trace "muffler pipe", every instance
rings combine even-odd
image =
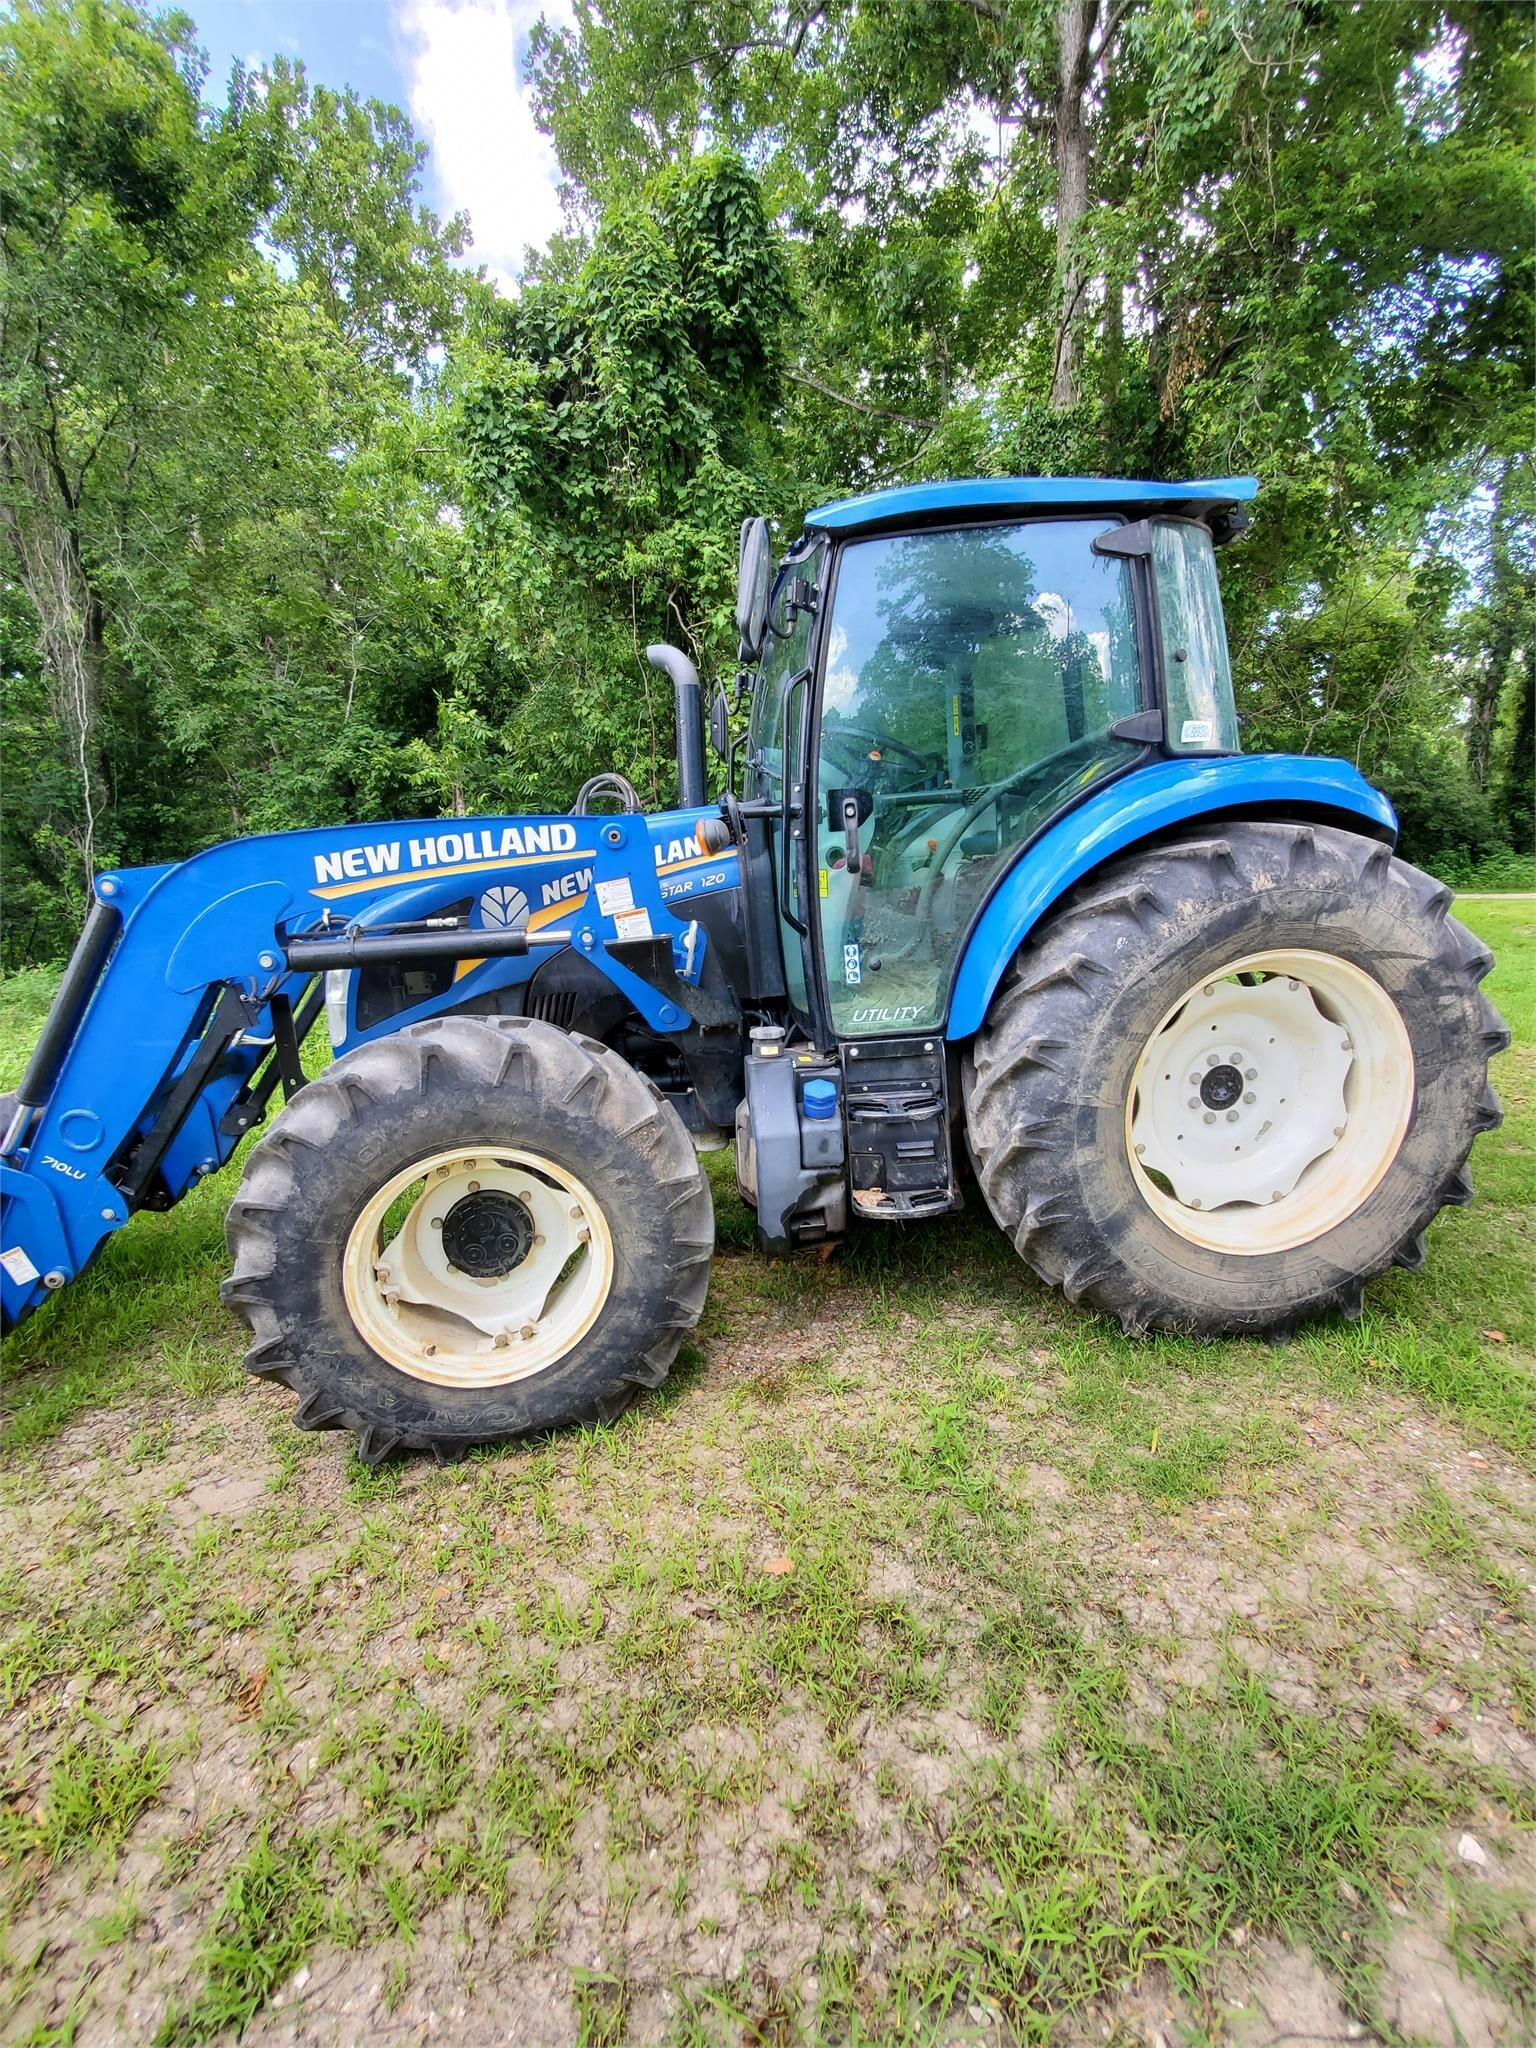
[[[680,808],[699,808],[707,803],[701,688],[697,667],[681,650],[663,642],[646,647],[646,656],[651,665],[667,675],[673,684],[675,704],[675,739],[678,770],[678,795]]]

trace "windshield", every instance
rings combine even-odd
[[[829,995],[840,1033],[932,1028],[942,1022],[953,965],[965,928],[1000,870],[1035,831],[1088,786],[1138,756],[1140,744],[1110,737],[1109,727],[1144,707],[1130,572],[1124,559],[1094,555],[1091,543],[1115,521],[1060,520],[873,539],[848,545],[840,554],[827,639],[820,725],[818,894]],[[833,824],[851,791],[861,818],[852,860],[846,830]]]

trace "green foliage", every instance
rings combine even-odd
[[[580,0],[570,25],[534,30],[529,75],[578,226],[537,258],[512,301],[456,267],[470,224],[435,219],[418,194],[424,148],[399,110],[312,82],[288,60],[233,74],[219,104],[186,16],[153,17],[133,0],[19,0],[0,23],[0,710],[8,737],[0,841],[5,965],[59,957],[72,939],[91,866],[171,859],[231,833],[422,812],[563,806],[594,769],[620,767],[653,803],[672,791],[668,692],[642,658],[648,640],[674,640],[716,675],[732,664],[731,585],[739,519],[765,510],[787,539],[808,503],[900,478],[972,473],[1261,474],[1256,520],[1223,569],[1247,741],[1354,758],[1399,804],[1407,854],[1460,878],[1536,845],[1536,468],[1530,457],[1532,26],[1528,10],[1470,0],[1007,0],[1007,5],[737,0]]]
[[[1253,534],[1224,567],[1251,744],[1300,745],[1354,757],[1403,803],[1410,853],[1484,852],[1531,835],[1530,671],[1536,551],[1528,445],[1531,311],[1530,23],[1512,8],[1267,0],[1021,0],[1002,8],[708,0],[682,17],[650,0],[617,0],[534,37],[535,95],[577,196],[595,217],[643,173],[720,137],[748,151],[787,227],[799,305],[774,470],[790,499],[904,476],[970,472],[1204,474],[1255,469],[1264,481]],[[1088,203],[1063,242],[1047,231],[1077,132]],[[1075,20],[1086,32],[1082,67],[1065,76],[1062,39]],[[1063,350],[1078,358],[1070,395],[1055,388]]]
[[[310,87],[287,65],[254,83],[237,68],[224,112],[208,112],[184,18],[157,25],[127,5],[31,0],[0,28],[5,317],[0,326],[0,378],[9,429],[0,450],[0,506],[12,552],[0,595],[0,659],[9,732],[4,835],[8,962],[58,955],[77,923],[86,866],[170,858],[240,831],[414,807],[419,795],[396,750],[434,729],[451,629],[445,607],[456,534],[445,522],[432,350],[460,327],[473,285],[450,267],[464,224],[439,225],[413,197],[422,151],[396,111]]]
[[[721,658],[733,596],[736,529],[761,499],[789,300],[780,242],[764,218],[758,186],[735,157],[715,155],[659,175],[635,203],[610,214],[580,265],[536,279],[494,318],[466,358],[458,415],[470,604],[456,696],[445,709],[443,737],[457,792],[469,807],[563,805],[595,766],[617,766],[658,802],[670,775],[668,703],[644,662],[643,646],[661,637],[680,641],[704,661]]]

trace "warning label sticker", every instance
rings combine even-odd
[[[17,1286],[28,1286],[40,1277],[39,1270],[20,1246],[0,1251],[0,1266]]]
[[[632,884],[629,877],[625,876],[612,880],[598,883],[596,889],[599,909],[604,915],[615,916],[633,909],[634,903]]]
[[[631,910],[618,912],[614,916],[616,935],[619,940],[648,939],[654,935],[648,912],[643,906]]]

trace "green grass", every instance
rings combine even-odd
[[[161,1741],[113,1734],[100,1722],[65,1741],[49,1766],[41,1803],[31,1812],[14,1805],[0,1812],[0,1862],[47,1867],[93,1850],[116,1851],[126,1840],[140,1818],[153,1804],[172,1769],[172,1755]]]
[[[1132,1342],[1035,1284],[982,1215],[856,1236],[826,1264],[760,1261],[724,1160],[713,1161],[722,1242],[706,1319],[663,1392],[612,1427],[473,1457],[457,1470],[359,1467],[338,1438],[294,1432],[282,1397],[243,1387],[237,1331],[217,1301],[228,1173],[164,1217],[142,1216],[6,1349],[10,1455],[0,1494],[0,2034],[60,2041],[88,2020],[109,2036],[131,1985],[139,2031],[176,2043],[232,2038],[256,2018],[301,2030],[299,1973],[380,1991],[356,2031],[420,2032],[448,1982],[476,2025],[532,1972],[564,1987],[550,2030],[588,2043],[947,2040],[985,2021],[1029,2041],[1136,2029],[1124,1985],[1169,1983],[1181,2040],[1216,2041],[1230,1990],[1259,1936],[1310,1948],[1360,2025],[1387,2028],[1383,1973],[1403,1913],[1430,1930],[1454,1965],[1518,2016],[1534,2006],[1519,1845],[1536,1818],[1529,1786],[1502,1764],[1536,1728],[1536,1433],[1531,1221],[1536,1082],[1533,906],[1485,901],[1466,914],[1501,955],[1490,989],[1521,1041],[1496,1072],[1508,1121],[1477,1144],[1478,1200],[1435,1224],[1426,1267],[1374,1282],[1361,1324],[1323,1323],[1289,1345]],[[260,1489],[237,1520],[197,1508],[188,1487],[255,1476]],[[2,983],[5,1028],[32,1029],[47,992]],[[1490,1848],[1486,1879],[1449,1854],[1464,1827]],[[194,1749],[202,1794],[189,1805],[178,1773]]]
[[[59,980],[59,969],[35,968],[0,976],[0,1093],[14,1089],[20,1081],[34,1043],[41,1030]]]
[[[300,1834],[275,1845],[264,1829],[230,1875],[199,1958],[204,1978],[196,1999],[184,2009],[170,2009],[155,2040],[164,2048],[212,2040],[231,2030],[239,2032],[301,1966],[334,1917],[319,1866],[319,1848],[314,1839]]]

